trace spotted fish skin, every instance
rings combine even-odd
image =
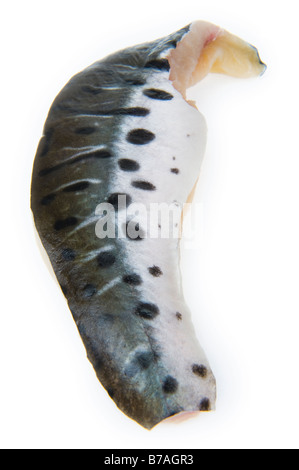
[[[142,203],[148,212],[152,203],[184,204],[197,179],[206,143],[206,124],[202,115],[185,100],[169,79],[170,67],[167,55],[190,31],[190,25],[177,32],[159,40],[123,50],[95,63],[72,78],[55,99],[49,112],[35,158],[32,177],[31,205],[37,230],[50,259],[59,283],[66,298],[91,362],[100,381],[116,404],[123,412],[149,430],[165,418],[184,411],[210,410],[215,408],[215,380],[205,355],[196,338],[189,311],[182,292],[178,252],[179,246],[178,239],[151,238],[147,236],[134,239],[129,237],[101,239],[95,234],[99,217],[96,213],[97,204],[108,202],[115,206],[119,195],[126,196],[127,204]],[[143,218],[138,221],[142,230]]]

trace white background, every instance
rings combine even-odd
[[[253,0],[246,2],[235,0],[163,0],[139,1],[66,0],[38,1],[1,2],[1,11],[1,210],[0,448],[100,448],[105,449],[228,448],[298,448],[299,392],[299,231],[298,215],[299,190],[298,113],[298,26],[295,0]],[[208,144],[195,199],[203,207],[202,228],[196,249],[182,249],[182,266],[186,299],[191,307],[198,336],[208,356],[218,383],[217,411],[200,415],[182,423],[163,423],[148,432],[120,412],[99,383],[88,360],[65,300],[38,247],[29,206],[30,180],[33,160],[46,115],[53,99],[71,76],[98,59],[118,49],[166,35],[197,19],[204,19],[217,24],[257,46],[269,69],[262,78],[243,80],[211,75],[189,93],[207,120],[209,131]]]

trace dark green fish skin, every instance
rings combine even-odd
[[[124,413],[146,428],[150,429],[164,419],[183,410],[179,400],[175,394],[176,382],[168,373],[160,359],[160,350],[153,334],[154,328],[150,322],[145,323],[143,318],[154,314],[150,307],[145,305],[139,297],[138,286],[140,280],[126,259],[125,247],[118,239],[100,240],[95,233],[95,209],[98,204],[109,201],[109,183],[116,170],[116,151],[114,143],[119,134],[119,128],[126,116],[139,117],[147,114],[147,108],[130,107],[130,99],[135,90],[146,83],[151,74],[165,71],[168,67],[167,60],[159,57],[162,52],[174,46],[190,30],[189,26],[163,39],[120,51],[92,65],[72,78],[55,99],[49,112],[35,158],[32,176],[31,205],[37,230],[52,264],[59,283],[66,298],[90,360],[100,381],[116,404]],[[115,289],[105,289],[117,276],[122,279]],[[100,250],[108,245],[110,249],[103,254]],[[168,100],[166,93],[159,98]],[[159,271],[153,269],[154,275],[159,275]],[[128,356],[132,358],[128,367]],[[97,296],[101,288],[103,293]]]

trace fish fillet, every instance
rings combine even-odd
[[[90,360],[101,383],[121,411],[149,430],[167,417],[186,412],[214,410],[216,393],[215,379],[205,354],[197,340],[182,289],[179,261],[179,236],[160,237],[170,221],[152,217],[152,209],[162,204],[177,209],[180,217],[184,205],[197,180],[206,144],[206,121],[194,104],[186,100],[186,90],[211,72],[228,74],[237,77],[248,77],[260,75],[266,69],[255,48],[217,26],[201,21],[197,21],[164,38],[119,51],[93,64],[73,77],[56,97],[49,111],[34,162],[31,191],[31,206],[36,227],[68,304]]]

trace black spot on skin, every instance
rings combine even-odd
[[[69,165],[72,165],[85,160],[94,159],[103,159],[110,158],[113,156],[110,151],[102,149],[100,150],[99,150],[82,155],[68,162]]]
[[[55,221],[54,228],[56,231],[64,230],[63,229],[71,227],[77,224],[78,221],[76,217],[68,217],[68,218]]]
[[[110,158],[113,156],[110,151],[102,149],[100,150],[99,150],[82,155],[68,162],[64,162],[54,166],[45,168],[39,171],[38,175],[42,177],[52,173],[68,165],[73,165],[80,162],[91,159],[103,159]]]
[[[92,111],[86,110],[86,113],[91,114],[95,116],[137,116],[142,117],[147,116],[150,112],[150,110],[146,108],[142,107],[131,107],[129,108],[120,108],[104,110],[102,109],[96,109]]]
[[[136,356],[137,363],[138,363],[141,369],[145,370],[149,368],[154,358],[154,356],[152,352],[140,352],[142,353],[137,353]]]
[[[202,411],[209,411],[210,409],[210,400],[207,398],[203,398],[200,403],[199,406],[199,410]]]
[[[202,378],[205,378],[207,375],[207,368],[203,365],[193,364],[192,367],[192,372],[196,375]]]
[[[178,387],[178,383],[176,379],[170,375],[165,378],[165,379],[162,387],[164,392],[168,394],[172,394],[175,393]]]
[[[124,373],[129,377],[133,377],[137,374],[143,371],[148,369],[154,360],[154,353],[151,351],[145,351],[141,352],[138,352],[134,357],[130,363],[126,366]]]
[[[51,193],[53,194],[49,194],[42,198],[40,202],[41,202],[42,205],[47,206],[55,199],[56,195],[56,194]]]
[[[176,312],[176,317],[178,320],[182,320],[182,314],[180,312]]]
[[[170,70],[170,66],[168,60],[166,59],[154,59],[147,62],[144,67],[147,68],[151,68],[156,69],[162,71],[168,71]]]
[[[141,278],[138,274],[132,273],[133,274],[128,274],[123,276],[123,282],[124,282],[130,285],[135,286],[139,285],[142,283],[142,279]]]
[[[158,277],[162,275],[163,273],[161,269],[157,266],[154,265],[154,266],[148,268],[149,273],[153,276],[156,277]]]
[[[125,203],[125,204],[127,207],[132,203],[132,199],[130,195],[123,193],[113,193],[108,197],[107,202],[113,206],[115,210],[117,210],[122,208],[124,207],[118,207],[118,204],[119,200],[118,201],[119,196],[123,196],[120,199],[120,201],[121,203],[123,198]]]
[[[39,171],[38,175],[41,176],[46,176],[51,173],[56,171],[64,167],[66,165],[63,163],[56,165],[52,167],[48,167],[43,169]]]
[[[170,171],[175,174],[179,174],[179,169],[177,168],[171,168],[171,170]]]
[[[145,80],[132,78],[125,78],[125,82],[130,85],[137,86],[141,86],[145,84],[146,82]]]
[[[74,132],[77,134],[84,135],[88,135],[92,134],[97,130],[93,127],[79,127],[81,128],[76,128]]]
[[[118,162],[119,167],[124,171],[132,172],[137,171],[139,170],[140,166],[135,160],[127,159],[120,159]]]
[[[95,286],[92,284],[86,284],[83,290],[83,297],[86,298],[90,298],[95,294],[97,290]]]
[[[149,320],[153,320],[159,313],[159,309],[155,304],[143,302],[140,302],[137,306],[135,310],[135,313],[142,318]]]
[[[152,99],[160,100],[164,101],[168,101],[173,99],[175,97],[169,93],[163,90],[152,88],[151,89],[147,89],[143,91],[143,94],[148,97]]]
[[[107,268],[111,266],[115,263],[116,259],[114,255],[111,253],[107,251],[104,251],[97,256],[97,262],[99,267],[103,268]]]
[[[108,158],[112,157],[112,155],[110,151],[102,149],[101,149],[94,152],[88,154],[88,157],[91,158]]]
[[[63,192],[72,192],[81,191],[87,189],[89,186],[89,182],[85,181],[81,182],[79,182],[72,185],[68,186],[63,189]]]
[[[65,248],[67,249],[63,249],[62,253],[62,257],[67,261],[72,261],[76,258],[76,254],[75,251],[69,248]]]
[[[125,224],[124,225],[124,231],[127,237],[131,240],[136,241],[140,241],[146,238],[146,233],[141,229],[140,228],[139,223],[136,223],[134,229],[133,227],[133,223],[129,221]]]
[[[156,187],[151,183],[146,181],[138,180],[139,181],[134,181],[131,183],[133,187],[137,188],[138,189],[150,191],[156,190]]]
[[[132,107],[130,108],[124,108],[117,110],[119,111],[114,114],[124,115],[135,116],[144,117],[142,116],[147,116],[150,112],[150,110],[146,108],[142,107]]]
[[[130,143],[137,145],[143,145],[147,144],[153,140],[155,139],[155,134],[148,130],[140,128],[141,129],[134,129],[130,131],[127,135],[127,141]]]

